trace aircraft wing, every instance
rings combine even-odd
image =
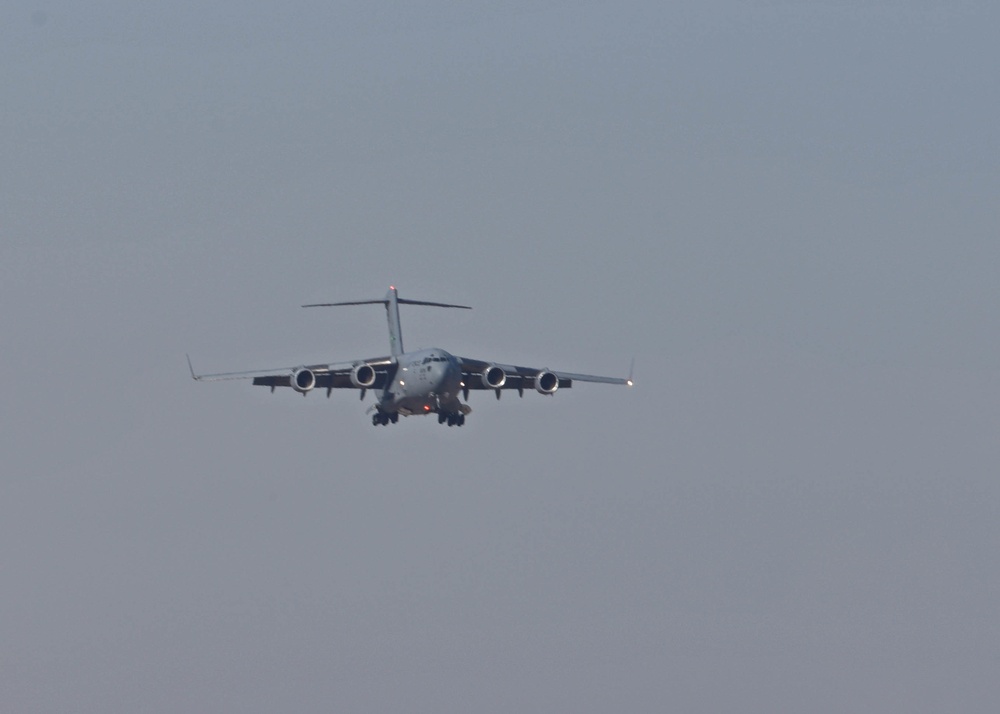
[[[397,364],[394,358],[386,356],[349,362],[312,365],[302,365],[295,367],[207,374],[197,374],[188,358],[192,378],[198,381],[215,381],[245,379],[252,379],[255,386],[270,386],[272,390],[277,387],[292,387],[292,380],[295,375],[308,370],[314,376],[315,382],[310,388],[333,389],[338,388],[357,389],[351,378],[352,372],[357,368],[363,366],[371,367],[374,373],[374,382],[363,388],[370,389],[382,389],[395,370]]]
[[[466,389],[477,390],[515,389],[519,390],[534,389],[539,375],[552,374],[558,379],[558,388],[562,389],[571,388],[574,381],[602,383],[631,386],[633,382],[631,377],[612,377],[582,374],[556,370],[518,366],[480,360],[458,357],[463,374],[463,381]],[[502,385],[498,387],[488,384],[484,372],[499,367],[503,372]],[[492,375],[494,385],[498,382],[499,374]]]

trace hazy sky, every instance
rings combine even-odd
[[[4,380],[0,413],[0,710],[13,712],[344,711],[396,712],[995,712],[1000,701],[1000,332],[999,11],[994,3],[897,1],[630,3],[571,2],[131,3],[12,2],[0,12],[0,323]],[[272,394],[243,382],[198,384],[188,378],[185,351],[203,371],[275,367],[386,354],[385,314],[378,307],[301,311],[302,302],[379,298],[392,282],[404,297],[474,305],[473,312],[402,308],[407,347],[438,346],[464,356],[602,374],[622,374],[636,355],[636,389],[584,384],[552,398],[472,395],[473,412],[462,430],[417,417],[374,430],[355,394]]]

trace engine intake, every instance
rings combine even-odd
[[[483,370],[481,374],[481,380],[485,388],[492,389],[499,389],[503,387],[506,382],[506,373],[502,368],[496,365],[490,365]]]
[[[290,380],[290,386],[296,391],[303,394],[313,389],[316,385],[316,376],[311,370],[303,367],[293,370]]]
[[[374,368],[367,364],[359,364],[354,367],[350,374],[350,381],[355,388],[366,389],[372,387],[376,380],[376,374]]]
[[[540,394],[550,395],[555,393],[559,387],[559,379],[557,375],[549,371],[542,371],[537,374],[535,378],[535,388]]]

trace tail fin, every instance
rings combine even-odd
[[[391,286],[383,300],[370,300],[313,304],[303,305],[303,307],[340,306],[371,304],[382,304],[386,307],[390,345],[390,352],[392,356],[398,356],[404,353],[398,307],[399,304],[406,304],[465,309],[472,309],[468,306],[413,300],[399,298],[395,287]]]
[[[390,288],[386,295],[385,306],[386,306],[388,327],[390,348],[390,354],[395,357],[404,353],[401,329],[401,325],[398,308],[399,301],[397,292],[394,286],[390,286]]]

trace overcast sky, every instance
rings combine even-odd
[[[342,711],[399,712],[995,712],[1000,698],[1000,309],[999,12],[992,1],[654,2],[34,2],[10,1],[0,11],[0,455],[0,710],[15,712]],[[408,298],[472,304],[473,312],[402,308],[405,345],[570,371],[622,375],[636,355],[635,389],[585,383],[551,397],[474,394],[466,427],[452,430],[418,417],[375,430],[354,393],[301,396],[235,382],[197,384],[188,377],[185,351],[202,371],[267,368],[386,354],[385,313],[378,307],[302,311],[305,302],[380,298],[391,282]]]

